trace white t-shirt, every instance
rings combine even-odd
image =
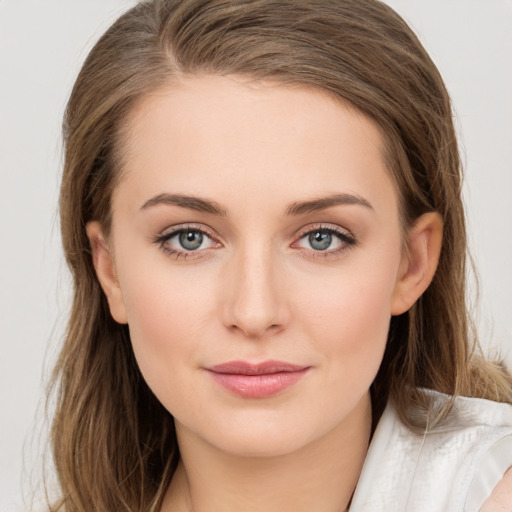
[[[350,512],[477,512],[508,468],[512,466],[512,405],[474,398],[458,397],[455,401],[455,406],[441,428],[422,434],[415,434],[400,421],[392,403],[388,404],[376,428],[350,508]],[[446,400],[447,396],[429,390],[434,400]]]

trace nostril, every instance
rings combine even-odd
[[[266,327],[264,324],[253,325],[248,323],[238,322],[240,323],[233,323],[227,327],[231,332],[236,333],[240,333],[247,337],[252,338],[260,338],[265,337],[265,335],[273,334],[277,334],[281,330],[282,326],[277,323],[268,324]]]

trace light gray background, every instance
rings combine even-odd
[[[79,67],[91,45],[121,12],[134,3],[129,0],[0,0],[0,399],[0,511],[22,510],[22,480],[27,494],[39,477],[40,453],[44,449],[45,433],[40,429],[45,419],[41,409],[43,386],[60,340],[69,299],[68,277],[60,253],[56,206],[61,159],[60,124],[66,100]],[[506,354],[510,365],[512,349],[512,0],[387,0],[413,26],[443,74],[453,98],[462,139],[467,172],[465,191],[472,249],[479,269],[481,292],[477,318],[481,335],[486,346],[497,346]],[[25,445],[25,467],[22,471],[22,452]]]

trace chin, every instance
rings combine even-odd
[[[322,418],[322,422],[317,420],[321,415],[304,415],[302,411],[278,410],[253,410],[221,415],[216,418],[209,418],[200,425],[196,424],[182,425],[178,429],[182,434],[191,433],[213,447],[232,456],[249,457],[276,457],[296,452],[327,435],[339,422],[341,418]]]
[[[220,437],[209,442],[215,443],[216,447],[225,453],[234,456],[242,457],[267,458],[283,456],[297,451],[312,441],[307,437],[292,435],[288,432],[280,432],[274,431],[269,433],[266,428],[255,428],[241,435],[240,434],[234,435],[232,434]]]

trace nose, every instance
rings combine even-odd
[[[272,250],[251,250],[247,248],[231,261],[223,282],[223,322],[230,330],[239,332],[249,338],[255,339],[263,337],[271,332],[276,333],[284,329],[289,320],[289,310],[285,298],[285,291],[283,287],[282,269],[279,268],[279,260],[277,256],[272,254]]]

